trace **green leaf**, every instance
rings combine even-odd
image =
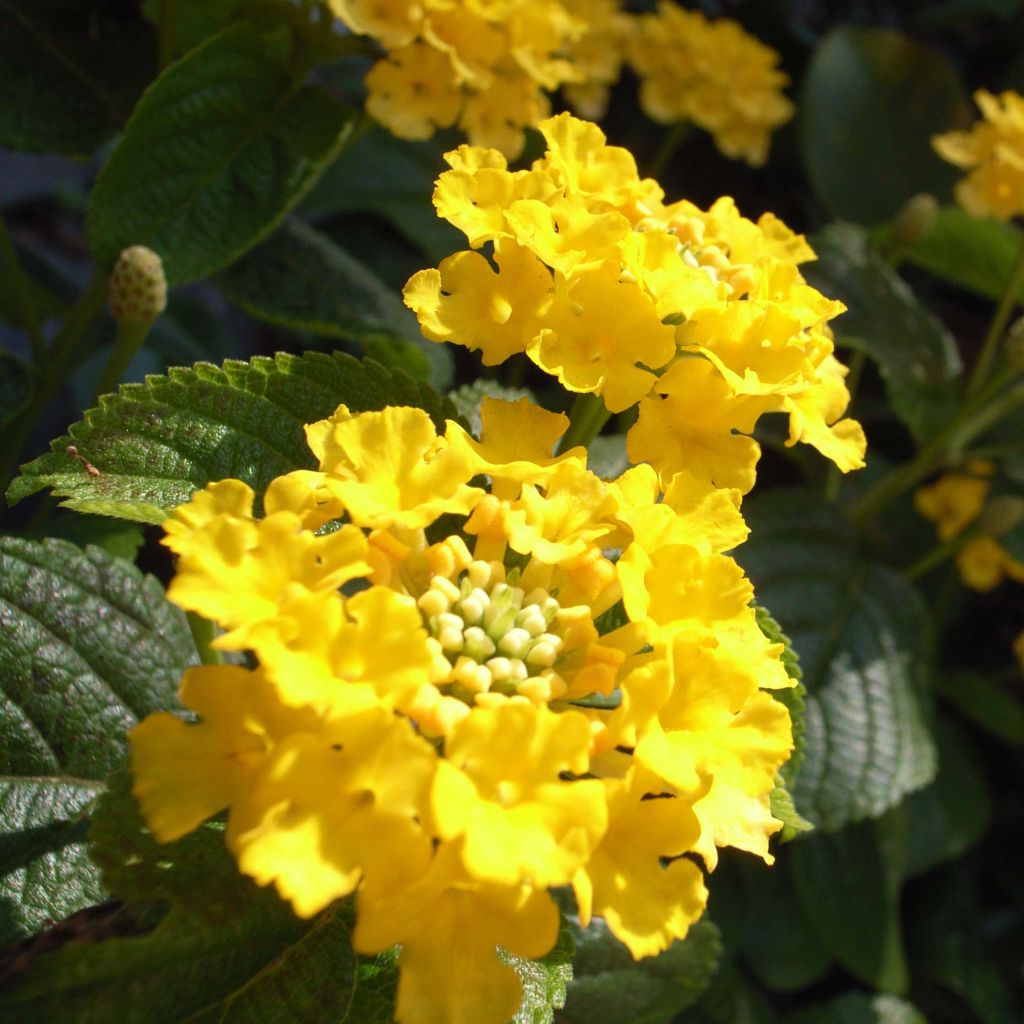
[[[184,615],[166,601],[159,582],[96,548],[80,549],[59,539],[40,542],[0,537],[0,684],[3,694],[0,731],[3,770],[11,774],[46,777],[64,774],[83,779],[101,779],[122,762],[126,751],[125,732],[148,712],[175,705],[177,685],[183,669],[197,658]]]
[[[928,618],[919,594],[897,574],[859,558],[852,532],[838,518],[835,510],[807,492],[779,490],[753,499],[744,508],[752,533],[738,555],[754,584],[760,602],[770,608],[799,653],[807,687],[804,758],[792,788],[797,809],[822,829],[835,830],[850,822],[881,815],[908,793],[928,783],[935,774],[935,751],[926,722],[923,679]]]
[[[95,548],[81,550],[59,539],[38,542],[0,537],[0,864],[0,945],[39,930],[43,925],[106,898],[98,871],[85,854],[85,815],[89,804],[102,787],[98,781],[125,758],[125,731],[149,711],[174,705],[179,675],[196,653],[183,615],[166,602],[158,582]]]
[[[523,986],[523,1000],[511,1024],[552,1024],[556,1010],[564,1008],[567,986],[573,979],[572,959],[576,948],[570,924],[563,916],[556,945],[543,957],[537,960],[529,960],[500,951],[502,960],[514,967]]]
[[[939,132],[967,125],[971,119],[969,103],[956,68],[941,52],[890,29],[838,28],[821,41],[808,67],[798,107],[800,143],[804,164],[817,195],[835,216],[869,224],[888,218],[912,195],[926,191],[945,199],[960,172],[940,159],[931,148],[931,137]]]
[[[900,993],[906,990],[907,970],[902,949],[897,888],[890,885],[875,823],[863,822],[831,834],[818,832],[795,843],[787,851],[787,867],[802,910],[824,947],[856,977],[884,991]]]
[[[385,219],[405,238],[420,250],[431,264],[465,247],[465,236],[437,215],[430,199],[436,179],[447,167],[442,158],[445,149],[453,149],[461,142],[436,138],[424,143],[399,139],[382,129],[375,127],[360,138],[352,147],[345,160],[334,163],[304,203],[304,209],[311,214],[374,213]]]
[[[656,957],[634,961],[627,948],[612,936],[602,918],[595,918],[585,930],[575,929],[577,952],[573,967],[573,979],[568,986],[565,1007],[555,1016],[559,1024],[620,1024],[623,1020],[635,1024],[663,1024],[699,998],[716,970],[721,954],[720,933],[713,923],[705,919],[693,926],[684,941],[675,943]]]
[[[981,673],[963,672],[948,673],[942,672],[935,675],[934,683],[936,691],[941,697],[978,726],[1004,742],[1014,746],[1024,745],[1024,707],[1016,679],[1011,687],[1007,687]]]
[[[170,510],[212,480],[240,478],[261,494],[274,477],[296,469],[315,468],[302,425],[329,416],[341,402],[357,412],[393,404],[417,406],[428,411],[439,428],[454,409],[428,387],[399,372],[341,354],[306,353],[301,356],[256,357],[248,363],[227,360],[221,368],[202,362],[191,368],[172,368],[166,376],[150,376],[144,384],[123,385],[116,395],[107,396],[63,437],[51,443],[51,452],[26,465],[7,493],[11,504],[49,485],[70,509],[160,524]],[[94,476],[66,452],[71,442],[99,473]]]
[[[294,87],[288,71],[288,46],[282,47],[278,33],[263,35],[246,23],[231,26],[169,67],[142,97],[91,196],[87,225],[96,260],[111,266],[125,247],[144,243],[160,254],[169,284],[182,284],[219,271],[268,235],[340,151],[351,131],[353,114],[319,86]]]
[[[0,948],[35,933],[48,924],[107,898],[97,868],[88,857],[85,828],[88,806],[101,788],[100,783],[63,776],[37,777],[0,775]]]
[[[249,0],[176,0],[173,27],[176,53],[181,54],[192,49],[231,21],[236,8],[243,7]],[[144,0],[142,10],[146,17],[155,24],[159,24],[162,0]]]
[[[769,868],[762,864],[743,865],[741,871],[732,873],[727,879],[713,879],[711,910],[714,914],[727,881],[740,888],[739,893],[730,893],[733,899],[742,900],[743,920],[737,931],[739,936],[738,952],[760,981],[773,991],[793,991],[810,985],[830,967],[834,959],[830,950],[821,942],[802,910],[791,879],[782,861],[788,858],[791,847],[779,855],[781,862]]]
[[[872,995],[853,991],[831,1001],[785,1018],[785,1024],[928,1024],[926,1018],[911,1004],[893,995]]]
[[[905,260],[932,273],[944,281],[993,300],[999,300],[1005,291],[1013,268],[1024,245],[1024,232],[1012,225],[973,216],[956,206],[951,205],[940,208],[928,236],[901,254]]]
[[[404,306],[402,299],[365,266],[321,232],[296,219],[289,219],[268,239],[218,275],[215,283],[230,300],[256,318],[295,330],[362,343],[380,344],[381,336],[414,345],[427,358],[434,384],[445,388],[451,379],[451,358],[448,347],[423,339],[412,312]]]
[[[938,774],[928,787],[911,794],[893,813],[905,815],[906,842],[904,874],[908,877],[921,873],[960,855],[980,840],[990,823],[993,807],[987,779],[968,737],[948,720],[938,719],[936,731],[938,750]]]
[[[819,260],[807,267],[808,280],[828,295],[842,300],[849,309],[832,323],[838,343],[866,352],[879,366],[892,408],[920,439],[928,439],[945,426],[956,409],[958,398],[955,382],[962,368],[954,338],[880,255],[870,247],[864,231],[854,225],[838,223],[819,231],[812,240]]]
[[[117,130],[128,117],[142,88],[156,73],[156,37],[151,27],[127,9],[115,9],[105,0],[0,0],[0,38],[4,43],[3,59],[0,63],[0,145],[32,152],[56,152],[71,156],[88,156]]]

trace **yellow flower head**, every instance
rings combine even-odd
[[[668,0],[660,0],[657,13],[640,16],[629,50],[629,61],[641,79],[640,103],[649,117],[664,124],[691,121],[711,133],[718,148],[728,157],[742,159],[755,166],[765,163],[771,132],[792,118],[794,107],[781,93],[789,78],[777,68],[779,54],[747,33],[733,20],[708,21],[700,12],[686,11]]]
[[[932,142],[941,157],[970,172],[956,187],[956,199],[967,211],[977,217],[990,217],[1004,221],[1024,213],[1024,98],[1011,90],[996,96],[985,90],[979,90],[973,96],[982,113],[982,118],[967,132],[956,131],[936,136]]]
[[[654,464],[665,487],[680,469],[745,493],[752,486],[759,449],[749,436],[762,413],[785,413],[790,418],[790,442],[810,443],[845,471],[863,466],[864,438],[857,423],[841,419],[849,400],[827,322],[845,309],[806,283],[798,265],[815,257],[807,242],[770,213],[753,223],[725,196],[705,211],[684,200],[666,205],[658,183],[640,177],[631,153],[609,144],[598,127],[563,113],[539,124],[548,149],[528,170],[509,171],[501,153],[465,146],[446,155],[451,169],[440,176],[433,199],[440,215],[464,231],[474,251],[459,252],[410,278],[403,294],[427,338],[477,349],[488,366],[522,353],[571,391],[599,395],[610,412],[620,413],[640,403],[640,422],[631,438],[631,456]]]
[[[683,855],[697,852],[713,867],[718,845],[733,845],[768,858],[767,839],[779,826],[767,805],[772,782],[791,745],[788,714],[766,691],[789,683],[778,656],[753,619],[751,586],[725,550],[744,538],[737,493],[681,472],[663,489],[653,468],[641,465],[608,482],[588,470],[583,448],[554,454],[568,421],[532,403],[485,401],[479,439],[451,421],[440,436],[425,413],[403,407],[353,414],[344,407],[306,431],[321,467],[274,480],[256,516],[252,492],[237,480],[212,484],[170,518],[166,542],[180,559],[171,597],[223,627],[216,646],[248,651],[259,667],[207,666],[188,671],[180,695],[196,722],[167,713],[150,716],[131,732],[135,793],[158,841],[177,839],[212,814],[227,811],[227,841],[243,873],[276,889],[305,917],[354,892],[359,910],[354,945],[367,954],[401,944],[397,1018],[403,1022],[505,1024],[519,999],[519,982],[496,950],[541,956],[556,939],[557,913],[546,889],[574,885],[584,917],[599,913],[638,958],[661,951],[699,918],[707,898],[700,870]]]

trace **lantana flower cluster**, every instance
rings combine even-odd
[[[204,665],[186,672],[180,698],[195,720],[168,713],[153,714],[131,732],[134,793],[157,840],[170,842],[226,809],[226,838],[242,872],[277,889],[305,917],[352,893],[358,906],[353,946],[366,955],[400,945],[397,1018],[405,1024],[504,1024],[518,1008],[521,985],[502,953],[538,958],[555,943],[560,919],[550,889],[572,888],[583,925],[599,914],[636,957],[654,954],[685,934],[706,905],[704,869],[714,869],[720,846],[736,847],[771,861],[767,839],[781,826],[770,811],[770,792],[792,746],[790,715],[773,693],[791,685],[780,655],[756,623],[750,582],[727,552],[745,539],[739,492],[680,469],[666,488],[647,464],[605,481],[588,470],[582,447],[553,455],[569,421],[529,403],[484,400],[479,439],[449,419],[441,433],[423,410],[402,407],[355,414],[343,406],[305,431],[320,468],[285,475],[270,483],[257,516],[252,489],[235,479],[213,483],[172,514],[164,542],[178,558],[170,599],[220,625],[217,649],[249,652],[249,664]]]
[[[440,176],[433,198],[439,214],[465,233],[471,247],[412,277],[403,292],[426,337],[479,350],[485,365],[496,365],[521,352],[572,392],[598,394],[611,414],[639,406],[626,444],[632,461],[653,464],[664,488],[681,469],[705,481],[746,493],[753,485],[760,448],[750,435],[762,414],[781,411],[789,416],[789,443],[809,442],[845,472],[863,465],[865,438],[858,423],[842,417],[849,400],[844,367],[835,359],[829,321],[845,308],[807,284],[798,267],[815,256],[807,242],[769,212],[755,223],[742,216],[731,199],[721,198],[705,211],[685,199],[668,204],[654,179],[642,179],[628,150],[607,145],[603,133],[594,125],[564,113],[539,125],[548,150],[526,170],[510,171],[500,152],[464,145],[445,156],[451,169]]]
[[[971,215],[1005,221],[1024,214],[1024,98],[1014,91],[1006,91],[997,96],[983,89],[973,95],[983,117],[968,131],[955,131],[936,136],[932,143],[940,156],[969,172],[957,185],[955,192],[957,200]]]
[[[639,16],[626,12],[618,0],[503,0],[499,2],[433,0],[370,2],[366,0],[329,0],[332,11],[353,31],[375,39],[386,52],[367,74],[368,112],[396,136],[412,139],[427,139],[438,129],[458,126],[472,144],[494,148],[513,159],[522,151],[525,127],[536,125],[551,112],[547,94],[561,88],[574,110],[591,119],[603,116],[611,88],[627,60],[641,79],[641,107],[652,119],[664,123],[691,122],[710,132],[722,153],[758,165],[766,159],[771,132],[792,117],[793,105],[781,94],[789,79],[777,68],[778,54],[728,19],[713,21],[663,0],[655,12]]]

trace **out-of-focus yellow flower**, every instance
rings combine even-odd
[[[1006,91],[997,96],[985,90],[978,90],[973,96],[982,113],[982,118],[968,131],[955,131],[934,137],[933,145],[941,157],[970,172],[956,187],[955,194],[958,201],[968,212],[978,217],[990,217],[1004,221],[1024,213],[1024,98],[1014,91]]]
[[[197,722],[162,712],[131,731],[135,794],[158,841],[171,841],[226,810],[228,843],[244,873],[277,889],[305,917],[354,892],[358,906],[354,947],[367,954],[401,944],[397,1018],[404,1024],[504,1024],[516,1010],[520,984],[497,951],[539,957],[556,941],[558,915],[547,888],[574,885],[584,919],[598,913],[638,958],[660,952],[701,916],[707,894],[692,852],[713,868],[719,845],[734,845],[768,859],[767,839],[779,827],[767,803],[772,783],[792,744],[788,713],[768,690],[788,683],[779,654],[755,625],[750,584],[725,551],[746,536],[737,493],[680,471],[664,489],[653,467],[640,465],[609,482],[588,471],[584,448],[554,454],[568,420],[528,403],[489,400],[483,405],[480,439],[450,421],[442,436],[421,410],[339,411],[306,429],[320,468],[279,477],[266,492],[262,518],[253,514],[253,493],[236,480],[214,484],[173,513],[165,541],[180,557],[172,597],[226,628],[216,646],[250,651],[259,667],[205,666],[187,672],[180,697]],[[716,372],[709,361],[693,355],[685,360]]]
[[[427,337],[480,350],[488,366],[521,352],[572,391],[598,394],[610,412],[621,412],[639,403],[639,420],[629,437],[629,452],[634,461],[649,460],[659,472],[663,488],[682,470],[744,493],[753,485],[759,448],[750,436],[761,414],[788,414],[790,443],[810,443],[847,472],[863,465],[865,439],[859,425],[842,417],[849,400],[828,323],[845,308],[808,285],[798,267],[815,255],[805,240],[769,213],[752,223],[724,196],[705,212],[686,200],[666,205],[658,183],[640,177],[630,152],[609,145],[598,127],[563,113],[539,125],[549,149],[526,170],[510,172],[500,153],[463,146],[447,155],[451,170],[440,175],[434,198],[439,213],[466,233],[472,247],[494,246],[491,254],[462,251],[411,277],[403,293]]]
[[[946,473],[930,485],[918,489],[914,497],[915,507],[922,516],[936,523],[937,534],[942,541],[950,541],[977,523],[985,507],[995,466],[987,460],[972,460],[965,468],[966,472]],[[956,554],[956,563],[962,579],[967,586],[979,591],[991,591],[1007,578],[1024,583],[1024,564],[1013,557],[999,542],[997,536],[981,533],[964,542]]]
[[[700,12],[684,10],[669,0],[660,0],[657,12],[640,16],[628,50],[629,61],[641,79],[640,100],[642,108],[652,119],[667,124],[690,121],[711,133],[718,149],[728,157],[742,159],[755,166],[762,165],[767,157],[771,132],[792,118],[794,105],[781,93],[789,78],[778,68],[779,54],[744,31],[738,23],[727,19],[708,21]]]

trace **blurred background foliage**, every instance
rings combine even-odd
[[[558,1019],[576,1024],[740,1024],[1015,1024],[1024,1018],[1024,790],[1022,672],[1012,644],[1024,627],[1024,591],[1011,581],[982,594],[962,587],[950,562],[925,563],[936,542],[907,495],[856,517],[845,514],[874,483],[937,437],[956,409],[962,366],[971,366],[1024,239],[1018,227],[973,219],[951,204],[956,172],[931,150],[932,135],[970,124],[974,88],[1024,90],[1024,10],[1018,0],[724,0],[685,5],[733,20],[780,52],[798,115],[775,135],[766,167],[727,161],[703,133],[693,132],[665,159],[666,129],[638,115],[635,78],[624,72],[602,125],[612,143],[630,148],[642,169],[658,164],[665,193],[704,205],[731,194],[748,218],[770,210],[810,237],[821,259],[807,271],[813,283],[851,308],[836,324],[840,353],[859,375],[852,412],[869,433],[869,468],[843,480],[766,429],[757,492],[745,506],[753,536],[738,554],[765,605],[793,640],[808,691],[803,763],[791,786],[798,812],[818,827],[780,846],[774,869],[728,855],[713,878],[708,919],[685,943],[650,962],[632,963],[606,934],[577,935],[576,972]],[[18,464],[39,455],[91,406],[114,340],[114,326],[92,289],[94,260],[109,260],[140,233],[159,238],[172,287],[168,306],[124,374],[129,383],[177,366],[286,353],[361,353],[445,392],[484,379],[483,388],[529,388],[550,408],[564,397],[523,359],[485,371],[472,354],[424,341],[399,296],[408,275],[461,247],[457,233],[434,214],[429,198],[443,152],[462,141],[451,131],[422,144],[397,140],[359,115],[367,55],[318,51],[307,87],[291,90],[295,54],[276,53],[276,26],[290,18],[288,0],[180,0],[173,42],[158,34],[160,3],[117,0],[0,0],[0,201],[6,233],[0,246],[0,414],[6,487]],[[236,18],[241,25],[220,56],[240,72],[229,108],[288,157],[280,181],[241,190],[217,154],[204,170],[205,205],[158,188],[144,203],[125,199],[161,179],[144,133],[118,144],[118,134],[164,58],[189,59]],[[166,580],[169,568],[153,528],[67,512],[42,493],[3,511],[5,534],[93,544]],[[59,861],[79,893],[68,905],[49,904],[20,838],[45,826],[28,815],[0,846],[3,893],[39,891],[40,914],[6,921],[3,937],[25,956],[27,939],[50,921],[100,901],[105,893],[85,859]],[[40,389],[32,335],[52,340],[76,309],[90,324]],[[1022,482],[1024,417],[1019,410],[975,442],[1007,451],[1008,476]],[[929,192],[940,204],[923,231],[907,224],[907,201]],[[621,458],[618,423],[598,443],[610,471]],[[62,804],[60,821],[71,828],[91,789]],[[254,92],[240,71],[278,61]],[[165,80],[143,102],[172,104],[177,98]],[[205,129],[199,107],[180,144],[195,143]],[[459,397],[468,416],[482,389]]]

